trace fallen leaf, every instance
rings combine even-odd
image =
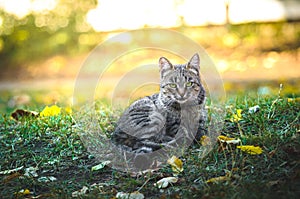
[[[25,171],[24,176],[31,177],[38,177],[37,170],[40,170],[36,167],[28,167],[30,168],[25,168]]]
[[[242,146],[238,146],[236,147],[242,150],[242,151],[252,155],[258,155],[262,153],[264,151],[260,148],[262,147],[250,145],[244,145]]]
[[[300,97],[295,97],[297,98],[288,98],[287,100],[289,103],[294,102],[300,102]]]
[[[87,190],[88,192],[88,187],[84,186],[83,187],[82,189],[78,191],[74,191],[72,194],[72,197],[76,197],[86,194]]]
[[[218,135],[218,140],[223,143],[232,144],[238,144],[242,141],[240,139],[232,138],[221,135],[219,137]]]
[[[19,191],[18,194],[25,195],[30,195],[31,193],[29,189],[23,189]]]
[[[130,193],[119,192],[116,194],[116,198],[119,199],[144,199],[144,195],[141,193],[137,191]]]
[[[259,105],[255,105],[255,106],[249,108],[248,112],[251,114],[258,112],[260,110],[260,106]]]
[[[110,164],[112,162],[110,161],[105,161],[95,166],[93,166],[91,170],[94,171],[100,170],[104,168],[105,166]]]
[[[18,109],[14,111],[11,115],[12,118],[18,121],[19,120],[23,117],[37,117],[39,113],[34,111],[25,110],[21,109]]]
[[[171,165],[172,169],[172,170],[176,175],[182,172],[183,170],[183,164],[181,160],[175,156],[172,156],[171,158],[167,160],[167,163]]]
[[[1,171],[0,174],[5,174],[3,175],[14,173],[12,172],[16,172],[23,169],[23,166],[19,167],[14,169]]]
[[[205,135],[203,135],[200,140],[200,142],[202,146],[206,146],[211,145],[211,142],[210,137],[209,137]]]
[[[158,181],[155,183],[154,182],[154,186],[155,186],[161,189],[164,188],[169,187],[167,186],[171,183],[175,183],[179,180],[178,179],[177,177],[165,177],[167,178],[163,178]]]
[[[218,177],[212,178],[206,181],[206,183],[216,183],[225,181],[229,179],[229,177],[227,176],[220,176]]]
[[[280,181],[279,180],[275,180],[273,181],[269,181],[267,184],[268,187],[271,187],[275,185],[278,185]]]
[[[18,172],[15,172],[9,175],[10,176],[6,176],[3,178],[3,182],[6,183],[7,183],[12,180],[21,176],[22,176],[22,174]]]
[[[58,179],[53,176],[48,176],[46,177],[44,176],[37,179],[39,180],[37,181],[42,182],[46,182],[44,183],[48,182],[52,182],[57,180]]]

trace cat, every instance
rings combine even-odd
[[[177,147],[183,144],[189,144],[199,139],[205,132],[205,124],[207,116],[205,108],[206,93],[200,79],[200,58],[197,53],[185,64],[179,64],[173,65],[167,58],[163,57],[159,58],[160,80],[160,92],[143,98],[136,101],[124,111],[118,122],[114,131],[111,136],[111,140],[116,146],[120,147],[127,152],[139,154],[144,154],[153,152],[165,147]]]

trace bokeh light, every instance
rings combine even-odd
[[[209,1],[187,0],[142,0],[130,0],[126,1],[118,0],[77,0],[75,4],[73,0],[0,0],[0,93],[10,89],[15,90],[17,95],[25,94],[24,85],[30,90],[40,90],[42,86],[47,90],[55,90],[62,84],[69,91],[68,95],[71,95],[72,85],[81,65],[91,50],[104,41],[126,30],[146,28],[156,28],[169,29],[179,32],[193,40],[205,48],[214,61],[219,72],[224,80],[226,89],[233,91],[244,88],[245,82],[253,85],[257,88],[269,81],[273,82],[275,90],[278,89],[278,82],[292,83],[295,93],[299,93],[294,82],[299,82],[300,76],[299,64],[300,56],[300,1],[260,0],[213,0]],[[150,51],[146,54],[136,53],[124,60],[120,60],[121,69],[116,65],[110,69],[111,80],[113,84],[113,76],[117,76],[131,69],[133,64],[144,64],[156,61],[160,54],[155,55]],[[118,45],[124,44],[132,46],[136,45],[130,33],[123,35],[109,51],[115,51]],[[160,35],[155,35],[155,41],[161,41]],[[86,71],[86,77],[94,71]],[[144,36],[145,41],[151,39]],[[181,49],[183,53],[186,49]]]

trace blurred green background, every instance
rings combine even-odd
[[[180,32],[203,46],[214,61],[218,70],[224,81],[224,87],[227,93],[251,92],[266,95],[278,92],[280,84],[283,84],[283,93],[292,97],[299,96],[300,74],[300,0],[289,1],[263,0],[216,0],[208,1],[186,0],[147,1],[129,0],[125,1],[113,0],[24,0],[0,0],[0,111],[8,112],[18,107],[45,105],[56,103],[71,105],[74,82],[82,64],[89,53],[93,49],[100,43],[117,34],[129,30],[144,28],[166,28]],[[147,55],[137,56],[130,58],[124,66],[138,63],[147,58]],[[118,76],[118,69],[111,72]],[[117,45],[108,50],[114,51]]]

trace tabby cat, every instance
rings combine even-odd
[[[200,76],[200,59],[197,53],[185,64],[181,64],[173,65],[167,58],[163,57],[159,58],[160,78],[160,92],[143,98],[134,102],[123,114],[119,120],[116,128],[111,137],[114,144],[128,152],[133,153],[141,154],[153,152],[164,147],[176,147],[182,144],[189,144],[195,140],[199,140],[205,129],[206,112],[204,107],[205,101],[205,91],[201,83]]]

